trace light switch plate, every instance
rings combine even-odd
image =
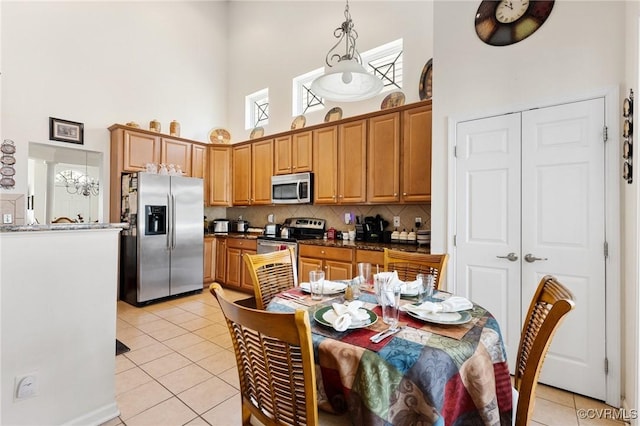
[[[351,214],[349,213],[345,213],[344,218],[345,224],[350,224],[351,220]]]
[[[6,214],[3,214],[3,224],[9,224],[13,223],[13,221],[12,214],[8,213],[4,213]]]

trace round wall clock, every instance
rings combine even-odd
[[[553,8],[555,0],[483,0],[478,8],[475,20],[475,27],[478,37],[487,44],[495,46],[504,46],[516,43],[528,37],[540,28],[549,16]]]

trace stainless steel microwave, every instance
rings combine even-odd
[[[271,181],[272,204],[308,204],[313,202],[313,173],[299,173],[292,174],[272,176]]]

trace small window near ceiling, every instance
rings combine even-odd
[[[319,68],[305,74],[294,78],[292,91],[293,97],[292,101],[293,107],[292,116],[302,115],[307,113],[324,109],[323,100],[309,89],[313,80],[322,75],[324,71],[324,68]]]
[[[268,89],[264,89],[249,95],[245,97],[245,129],[251,129],[269,124],[269,98]]]
[[[361,53],[362,60],[367,70],[383,81],[384,87],[382,92],[387,92],[402,89],[403,79],[403,39],[399,39],[394,41],[367,51]]]

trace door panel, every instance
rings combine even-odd
[[[520,251],[520,118],[518,114],[502,116],[460,123],[457,130],[456,201],[460,213],[456,215],[456,261],[457,291],[489,310],[497,319],[506,345],[510,366],[514,365],[521,331],[520,282],[520,262],[497,257],[513,253],[519,257]]]
[[[604,126],[604,99],[591,100],[524,112],[522,122],[522,148],[527,167],[523,167],[522,228],[522,257],[529,253],[546,260],[522,263],[523,302],[530,300],[541,277],[548,273],[553,274],[571,290],[575,297],[576,307],[567,317],[557,333],[541,374],[541,382],[604,400],[606,379],[604,371],[605,349],[605,273],[604,250],[605,235],[604,186],[604,144],[602,134]]]

